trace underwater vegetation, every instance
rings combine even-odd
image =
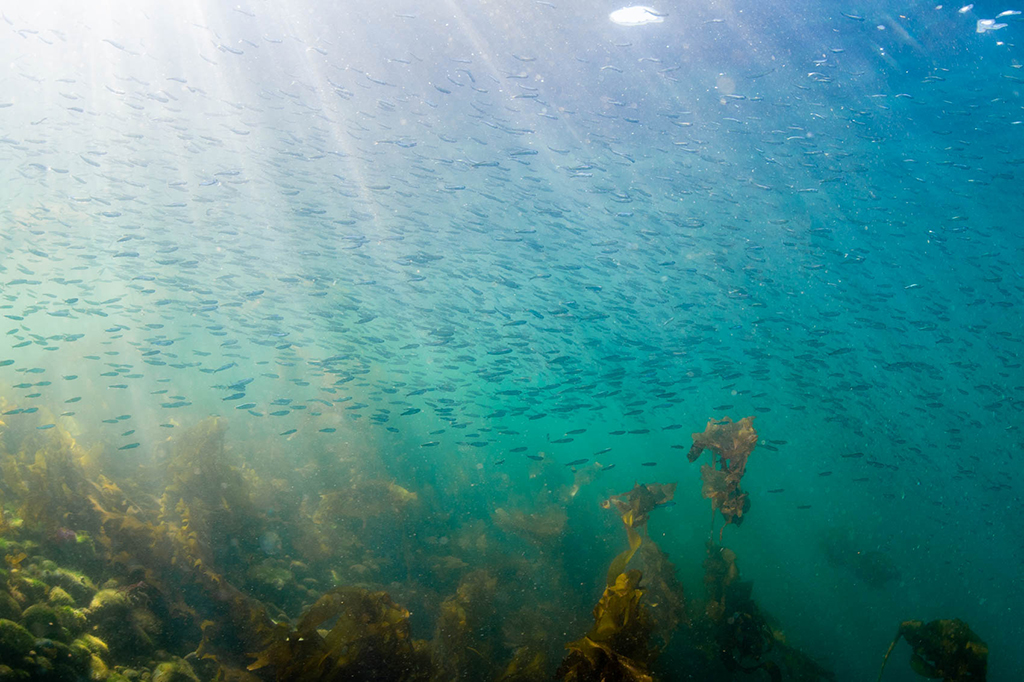
[[[986,679],[987,671],[988,647],[964,622],[958,619],[946,620],[937,620],[926,623],[919,621],[906,621],[900,624],[898,631],[885,655],[878,679],[881,680],[887,663],[899,640],[903,638],[913,649],[910,665],[921,676],[931,679],[941,679],[947,682],[969,682]]]
[[[703,586],[684,590],[675,563],[656,543],[648,527],[664,523],[658,512],[686,493],[675,483],[641,482],[594,505],[600,465],[579,466],[569,483],[551,466],[538,461],[529,491],[509,488],[473,513],[451,503],[453,492],[410,477],[400,482],[374,459],[353,452],[318,459],[311,472],[244,457],[227,439],[228,420],[210,417],[164,441],[150,459],[129,468],[113,466],[102,442],[86,447],[61,426],[41,431],[23,425],[0,430],[0,552],[0,680],[286,682],[495,680],[521,682],[557,679],[569,682],[704,680],[828,681],[840,678],[788,641],[778,623],[756,603],[752,582],[741,580],[737,552],[721,544],[725,526],[739,526],[751,506],[739,484],[759,439],[749,418],[712,420],[694,438],[690,462],[710,449],[713,462],[702,467],[702,493],[726,524],[709,530],[704,557],[679,557],[703,568]],[[988,649],[964,622],[903,622],[885,660],[902,637],[912,646],[912,669],[927,677],[971,682],[984,679]],[[587,574],[566,555],[567,537],[599,508],[614,512],[619,530],[606,539],[613,548],[624,542],[602,573]]]

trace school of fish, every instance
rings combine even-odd
[[[0,420],[30,420],[41,430],[60,423],[138,458],[175,428],[211,414],[228,415],[234,430],[301,447],[334,447],[355,438],[473,470],[524,475],[538,461],[573,468],[595,461],[628,484],[650,471],[685,469],[684,454],[709,417],[756,415],[764,466],[748,476],[753,497],[828,525],[846,512],[914,519],[922,561],[964,563],[981,544],[1010,565],[1024,558],[1020,529],[1024,333],[1023,70],[1020,12],[921,4],[860,12],[836,3],[643,7],[648,25],[618,25],[607,17],[617,6],[526,0],[471,8],[461,3],[390,2],[342,7],[260,1],[204,8],[143,1],[108,17],[68,1],[59,13],[25,4],[4,9],[0,31],[0,239],[0,385],[10,405]]]

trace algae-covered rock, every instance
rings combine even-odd
[[[74,644],[80,644],[86,647],[94,654],[104,656],[107,654],[109,649],[107,644],[100,638],[90,634],[84,634],[75,640]]]
[[[113,589],[103,589],[96,593],[93,597],[89,605],[88,610],[93,617],[102,618],[112,615],[122,615],[127,613],[130,609],[127,599],[123,593]]]
[[[66,592],[74,599],[75,605],[87,605],[97,592],[96,588],[88,578],[75,572],[64,569],[58,569],[47,573],[43,577],[52,586],[59,587]]]
[[[105,662],[99,656],[92,654],[89,660],[89,675],[91,680],[109,682],[111,679],[109,669]]]
[[[248,570],[247,575],[250,581],[265,589],[281,590],[288,586],[294,582],[294,576],[291,571],[272,560],[267,560],[257,565],[253,566]]]
[[[61,626],[67,630],[72,638],[82,633],[88,625],[86,617],[81,611],[77,610],[70,606],[59,606],[54,609],[57,615],[58,621]]]
[[[22,594],[32,603],[41,602],[45,601],[50,590],[50,586],[40,580],[22,575],[19,575],[11,580],[12,587]]]
[[[160,621],[147,609],[132,605],[124,593],[113,589],[104,589],[95,594],[86,612],[90,632],[108,644],[115,660],[119,660],[124,657],[135,659],[145,656],[154,649],[153,636],[160,631]]]
[[[53,607],[64,606],[74,606],[75,602],[69,593],[59,586],[56,586],[51,589],[48,599],[48,604]]]
[[[16,600],[6,591],[0,591],[0,619],[17,620],[21,620],[22,609]]]
[[[0,660],[7,661],[15,661],[25,656],[32,650],[35,640],[31,632],[17,623],[10,620],[0,619]]]
[[[152,682],[199,682],[198,678],[188,663],[182,660],[160,663],[154,670],[151,678]]]
[[[58,682],[78,682],[90,674],[92,653],[85,647],[77,644],[72,646],[50,639],[37,639],[34,644],[35,655],[32,679],[37,679]]]
[[[22,620],[23,625],[37,638],[47,638],[64,641],[69,639],[69,633],[61,624],[56,611],[52,608],[43,604],[36,604],[26,609],[23,613]]]
[[[26,682],[31,678],[27,672],[20,670],[15,670],[6,665],[0,664],[0,682]]]

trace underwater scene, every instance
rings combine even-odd
[[[886,0],[669,0],[650,6],[584,0],[7,1],[0,4],[0,618],[0,682],[566,681],[570,682],[1009,681],[1024,680],[1024,418],[1024,56],[1024,6]]]

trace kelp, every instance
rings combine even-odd
[[[708,540],[704,579],[707,601],[702,616],[695,624],[696,645],[710,659],[715,658],[726,671],[752,673],[760,671],[774,682],[785,679],[795,682],[831,682],[836,676],[784,641],[784,636],[773,628],[752,597],[752,583],[741,581],[735,553]]]
[[[643,590],[640,586],[641,572],[631,569],[628,573],[620,573],[613,584],[608,585],[594,610],[594,625],[584,637],[567,645],[569,652],[556,673],[556,678],[565,682],[654,682],[648,668],[652,654],[647,643],[650,631],[649,619],[641,604]]]
[[[669,646],[675,633],[681,625],[687,622],[686,604],[683,586],[676,577],[676,567],[655,542],[648,538],[641,547],[639,554],[645,586],[645,603],[651,624],[651,636],[656,648],[659,652],[665,651]]]
[[[606,509],[615,507],[625,527],[630,547],[620,554],[612,561],[607,574],[607,583],[610,587],[624,571],[629,562],[640,548],[643,540],[637,530],[645,525],[651,512],[659,506],[669,503],[673,498],[677,483],[663,484],[643,484],[637,483],[631,491],[615,495],[602,502],[601,506]]]
[[[96,520],[88,500],[89,484],[79,462],[88,454],[62,426],[58,425],[51,429],[31,435],[23,440],[18,453],[4,462],[3,473],[5,484],[21,502],[17,512],[28,531],[36,533],[48,541],[58,537],[63,529],[70,528],[96,530]]]
[[[418,495],[391,481],[373,479],[356,482],[344,489],[322,493],[320,505],[314,517],[317,523],[336,523],[340,520],[358,520],[364,528],[369,519],[380,518],[393,522],[403,519],[407,509],[417,501]]]
[[[516,649],[513,658],[502,673],[497,679],[497,682],[546,682],[552,678],[547,669],[547,658],[544,653],[527,646],[523,646]]]
[[[186,528],[192,554],[209,563],[225,564],[223,553],[256,551],[265,522],[252,503],[251,490],[241,461],[225,445],[226,419],[210,416],[187,430],[172,442],[157,459],[158,466],[170,480],[160,497],[160,520],[172,527]]]
[[[703,564],[704,568],[704,582],[707,599],[705,614],[714,624],[721,621],[726,611],[726,601],[727,591],[731,585],[739,580],[739,571],[736,565],[736,553],[727,548],[716,546],[710,540],[707,544],[707,556]]]
[[[352,587],[337,587],[324,594],[300,618],[294,630],[282,628],[276,641],[260,653],[247,670],[253,671],[271,667],[275,680],[299,682],[376,682],[382,680],[401,682],[425,681],[430,679],[430,656],[425,642],[411,638],[409,623],[409,612],[392,601],[388,594]],[[326,631],[320,628],[333,620],[333,624]]]
[[[760,669],[766,671],[773,682],[781,680],[781,672],[775,663],[764,659],[774,646],[774,636],[753,600],[751,583],[740,581],[735,552],[708,542],[704,581],[708,599],[705,614],[712,624],[714,647],[722,664],[729,671],[753,672]]]
[[[651,512],[657,507],[672,501],[678,483],[660,484],[643,484],[637,483],[629,492],[615,495],[602,503],[602,507],[607,508],[614,506],[622,517],[624,522],[631,528],[638,528],[645,525]]]
[[[630,547],[614,558],[607,572],[606,588],[593,613],[594,625],[584,637],[567,645],[569,652],[556,673],[557,678],[569,682],[598,682],[602,681],[651,682],[650,665],[660,650],[649,645],[649,639],[656,626],[661,633],[662,646],[666,646],[671,632],[680,618],[677,605],[669,604],[653,620],[648,608],[641,603],[645,589],[640,586],[642,575],[638,570],[625,570],[644,542],[638,530],[645,526],[652,511],[672,500],[677,484],[636,484],[629,492],[617,494],[601,503],[603,508],[616,510],[625,526]],[[674,570],[657,548],[648,554],[651,567],[662,581],[659,585],[670,599],[682,600],[682,592],[675,581]]]
[[[492,520],[497,527],[504,531],[521,537],[539,545],[548,545],[560,538],[564,532],[568,516],[563,506],[553,503],[548,503],[536,511],[527,511],[519,508],[508,511],[503,508],[497,508],[492,515]]]
[[[750,506],[748,495],[740,490],[740,481],[745,472],[747,461],[757,443],[758,436],[752,425],[754,417],[750,416],[734,422],[728,417],[718,420],[710,419],[704,432],[692,434],[693,444],[688,454],[688,461],[694,463],[706,449],[712,451],[712,463],[701,467],[704,497],[710,499],[714,510],[720,511],[727,524],[740,525]]]
[[[964,621],[957,619],[945,620],[936,620],[926,623],[916,620],[906,621],[901,624],[884,657],[878,678],[880,682],[889,658],[901,637],[912,647],[911,668],[923,677],[951,682],[985,682],[987,674],[988,647],[970,628]]]
[[[498,647],[501,640],[500,624],[495,606],[498,587],[498,580],[485,570],[477,570],[469,573],[462,579],[455,594],[448,597],[440,605],[432,648],[434,671],[432,678],[438,682],[461,679],[492,679],[499,674],[500,668],[495,668],[495,662],[504,658]]]

